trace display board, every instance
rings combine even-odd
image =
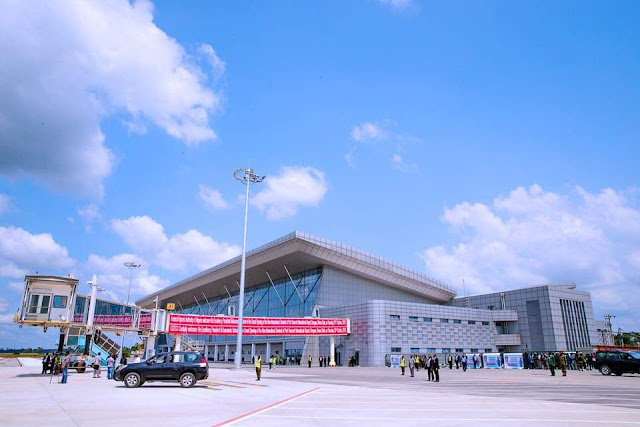
[[[501,366],[501,362],[500,353],[484,353],[483,356],[483,362],[484,368],[494,369],[502,367]]]
[[[243,317],[243,335],[270,336],[335,336],[348,335],[350,331],[350,321],[346,318],[321,318]],[[167,333],[173,334],[210,335],[236,335],[238,328],[238,318],[234,316],[212,316],[177,314],[169,314]]]
[[[523,354],[521,353],[504,353],[503,358],[504,356],[504,369],[524,369]]]

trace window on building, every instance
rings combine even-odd
[[[53,308],[66,308],[67,304],[67,298],[69,297],[65,296],[55,295],[53,299]]]
[[[491,323],[487,321],[482,321],[482,325],[487,326]]]
[[[410,352],[415,354],[420,353],[420,349],[418,348],[412,348],[411,347]]]
[[[409,316],[409,321],[419,322],[418,321],[418,317],[416,316]]]
[[[442,351],[442,353],[451,353],[451,349],[447,348],[443,348]]]
[[[401,347],[391,347],[391,353],[401,353]]]
[[[455,351],[457,353],[462,353],[464,352],[462,348],[456,348]]]
[[[455,324],[461,324],[461,320],[457,319],[454,319],[453,322]]]
[[[434,348],[427,348],[426,351],[428,353],[435,353],[436,351],[436,349]]]
[[[468,324],[473,325],[477,324],[475,323],[477,322],[473,320],[469,320],[468,323]]]
[[[393,320],[400,320],[400,315],[392,315],[394,314],[390,315],[390,318]]]
[[[425,322],[431,322],[434,320],[430,317],[424,317],[423,320]]]
[[[471,348],[470,351],[471,349],[471,353],[479,353],[479,349],[477,348]]]
[[[494,306],[492,305],[490,305],[486,307],[490,310],[494,310]]]
[[[485,353],[489,353],[493,351],[492,350],[491,348],[485,348],[484,351]]]
[[[443,323],[449,323],[449,319],[440,319],[440,322]]]

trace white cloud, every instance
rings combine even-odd
[[[417,164],[413,163],[408,163],[404,160],[400,154],[394,153],[391,157],[391,163],[393,168],[397,170],[402,172],[407,173],[417,172],[418,170]]]
[[[208,44],[202,44],[199,48],[199,52],[203,54],[208,61],[210,66],[212,70],[212,75],[214,80],[216,80],[224,74],[226,66],[225,62],[219,58],[213,47]]]
[[[35,270],[62,270],[72,267],[76,262],[69,257],[67,249],[55,242],[50,233],[32,234],[21,228],[0,226],[0,277],[19,278],[29,272],[35,272]]]
[[[388,135],[387,131],[383,129],[380,125],[371,122],[367,122],[362,124],[354,126],[352,129],[351,134],[352,139],[359,142],[364,142],[383,139]]]
[[[100,120],[109,115],[124,113],[129,117],[134,129],[143,129],[145,121],[151,122],[189,145],[216,137],[209,124],[209,116],[219,108],[219,95],[205,84],[206,74],[177,42],[156,26],[153,20],[153,5],[148,1],[105,0],[94,2],[77,1],[28,3],[17,1],[0,2],[0,51],[4,52],[0,65],[0,173],[13,177],[33,177],[55,189],[99,197],[102,193],[102,181],[113,169],[113,154],[105,145]],[[215,52],[201,52],[211,61]],[[218,63],[213,73],[222,72]]]
[[[84,207],[77,209],[77,213],[85,222],[85,229],[88,233],[92,231],[92,224],[97,221],[101,220],[101,215],[98,206],[92,203]]]
[[[9,306],[9,304],[7,300],[1,297],[0,298],[0,312],[5,312],[8,310]]]
[[[284,167],[279,175],[265,178],[266,188],[255,195],[251,200],[251,204],[257,207],[260,211],[265,212],[268,220],[276,220],[295,215],[301,206],[318,206],[323,199],[328,190],[328,184],[325,179],[323,172],[311,167]]]
[[[379,3],[385,6],[388,6],[395,9],[402,9],[407,7],[412,4],[412,0],[379,0]]]
[[[7,288],[12,291],[21,293],[24,289],[24,282],[18,281],[13,281],[8,283]]]
[[[117,219],[111,222],[113,229],[125,242],[130,248],[144,256],[156,265],[167,270],[184,270],[191,267],[202,269],[208,268],[234,257],[240,253],[240,247],[224,242],[220,242],[196,230],[190,230],[185,233],[177,233],[170,237],[165,234],[163,226],[148,216],[139,216],[121,220]]]
[[[91,274],[97,274],[99,278],[100,287],[106,289],[110,298],[115,299],[122,302],[126,301],[129,284],[129,270],[124,264],[131,261],[142,266],[132,271],[131,290],[131,295],[130,302],[133,301],[135,296],[141,296],[149,294],[169,285],[169,281],[149,272],[149,263],[145,260],[138,256],[124,253],[108,258],[93,254],[89,255],[88,259],[85,266],[85,270]]]
[[[544,191],[539,186],[534,185],[527,189],[519,187],[506,196],[498,196],[491,205],[463,202],[450,209],[445,209],[442,221],[451,227],[461,241],[451,247],[437,246],[426,249],[422,254],[429,273],[459,287],[463,278],[470,291],[479,293],[553,282],[576,282],[580,288],[592,292],[596,306],[634,317],[633,312],[640,302],[640,252],[640,210],[630,193],[608,189],[594,195],[578,187],[574,193],[563,195]],[[640,326],[634,319],[636,329]]]
[[[200,185],[199,188],[198,196],[208,209],[212,211],[221,210],[229,208],[229,204],[223,197],[221,193],[217,190],[204,185]]]
[[[2,215],[6,213],[10,210],[11,205],[11,201],[9,197],[7,195],[0,193],[0,215]]]

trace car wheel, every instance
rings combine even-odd
[[[602,365],[600,368],[600,370],[601,374],[606,375],[611,375],[611,369],[607,366],[609,365]]]
[[[141,379],[139,374],[135,373],[128,373],[124,378],[124,382],[126,387],[130,388],[134,388],[140,386],[141,384]]]
[[[194,375],[191,373],[185,373],[181,375],[180,379],[180,383],[181,387],[183,387],[187,388],[191,387],[196,384],[196,379]]]

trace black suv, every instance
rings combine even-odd
[[[623,351],[616,350],[612,351],[601,351],[597,353],[597,357],[594,366],[597,369],[604,375],[611,375],[612,373],[616,375],[621,375],[624,373],[640,373],[640,352],[630,351]]]
[[[208,378],[209,368],[208,362],[199,352],[174,352],[158,355],[140,363],[135,363],[121,366],[116,369],[114,377],[115,381],[124,381],[125,387],[134,388],[143,384],[147,381],[178,381],[182,387],[192,387],[198,380],[202,380]]]

